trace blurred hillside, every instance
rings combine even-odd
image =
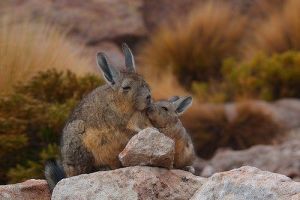
[[[166,98],[175,95],[192,94],[195,100],[192,107],[181,119],[191,134],[199,157],[211,159],[217,151],[223,148],[242,150],[258,144],[274,145],[281,142],[290,136],[285,134],[287,130],[300,127],[299,116],[300,111],[299,104],[295,103],[292,108],[286,104],[280,108],[276,102],[283,98],[300,98],[300,86],[300,1],[296,0],[175,0],[171,2],[166,0],[44,0],[5,0],[0,2],[0,138],[1,160],[6,160],[0,166],[0,183],[15,182],[33,177],[42,177],[44,162],[48,159],[57,157],[57,146],[60,133],[70,111],[85,94],[103,83],[95,63],[96,52],[101,51],[106,53],[113,64],[121,68],[124,62],[120,46],[125,41],[135,52],[139,69],[151,86],[155,99]],[[262,104],[250,100],[262,100]],[[231,106],[229,102],[236,102]]]

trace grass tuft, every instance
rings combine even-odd
[[[30,22],[28,19],[21,22],[16,21],[11,17],[3,17],[0,21],[0,92],[10,92],[13,86],[18,82],[24,82],[28,80],[38,71],[54,68],[61,70],[69,69],[77,73],[82,73],[87,72],[89,68],[89,64],[87,60],[79,56],[80,54],[80,49],[72,44],[67,38],[66,33],[59,30],[50,24],[42,22]]]

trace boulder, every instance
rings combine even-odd
[[[258,145],[246,150],[237,151],[229,150],[223,150],[218,151],[214,157],[208,162],[201,172],[201,176],[208,177],[217,172],[227,171],[236,168],[246,165],[254,166],[260,169],[278,173],[283,174],[292,178],[295,180],[300,180],[300,142],[299,138],[294,140],[289,140],[282,144],[278,145]]]
[[[199,189],[194,195],[191,199],[194,200],[223,200],[227,199],[242,200],[294,200],[299,199],[300,195],[300,183],[292,181],[291,179],[283,175],[273,173],[266,171],[262,171],[258,169],[253,167],[246,166],[238,169],[231,170],[226,172],[218,173],[209,178]]]
[[[155,128],[146,128],[137,134],[132,137],[128,143],[123,151],[119,154],[119,158],[123,166],[129,166],[144,165],[162,167],[169,168],[173,168],[174,157],[175,151],[175,142],[170,138],[161,133]]]
[[[3,200],[50,200],[50,193],[47,182],[44,180],[39,180],[31,179],[24,182],[15,184],[7,185],[1,185],[0,188],[0,199]]]
[[[138,199],[163,199],[167,200],[182,199],[190,199],[198,188],[205,182],[205,178],[198,177],[188,172],[177,170],[169,170],[161,168],[142,166],[131,167],[123,168],[111,171],[103,171],[90,174],[86,174],[64,179],[57,184],[53,191],[52,200],[77,199],[79,200],[84,199],[100,199],[104,200],[113,199],[133,200]]]

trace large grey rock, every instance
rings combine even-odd
[[[137,134],[132,137],[124,149],[119,155],[119,158],[123,166],[130,166],[145,165],[161,167],[169,168],[173,168],[174,157],[175,151],[175,142],[170,138],[161,133],[157,129],[151,128],[146,128]]]
[[[32,179],[21,183],[8,185],[1,185],[0,188],[0,199],[3,200],[49,200],[50,198],[50,193],[47,182],[44,180],[36,180]]]
[[[246,166],[241,168],[232,170],[226,172],[218,173],[209,178],[199,189],[191,199],[194,200],[294,200],[299,199],[300,195],[300,183],[292,181],[291,179],[283,175],[273,173],[265,171],[262,171],[258,169],[253,167]]]
[[[139,199],[143,200],[152,199],[166,199],[175,200],[190,199],[198,188],[204,183],[206,179],[192,175],[191,173],[179,170],[169,170],[161,168],[141,166],[123,168],[111,171],[105,171],[81,175],[65,179],[59,182],[54,189],[52,196],[52,200],[76,199],[79,200],[87,199],[116,200],[132,200]]]
[[[299,138],[294,140],[290,140],[282,144],[278,145],[258,145],[246,150],[237,151],[229,150],[218,151],[214,157],[209,161],[205,163],[206,165],[203,169],[201,176],[208,177],[217,172],[227,171],[236,168],[246,165],[254,166],[260,169],[282,174],[290,177],[296,180],[300,180],[300,142]]]

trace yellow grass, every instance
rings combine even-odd
[[[260,24],[254,32],[254,42],[251,41],[246,52],[246,56],[251,58],[253,56],[259,51],[262,51],[270,55],[274,53],[281,53],[290,50],[300,50],[300,11],[300,0],[286,0],[284,5],[282,9],[277,12],[273,12],[269,11],[270,14],[267,20]]]
[[[213,3],[209,2],[196,9],[184,19],[179,20],[175,18],[174,23],[162,26],[157,32],[153,34],[148,42],[141,48],[140,61],[148,71],[144,74],[154,74],[155,77],[158,71],[165,73],[171,70],[176,76],[178,81],[185,86],[189,86],[193,80],[206,81],[212,78],[219,78],[220,74],[220,67],[223,59],[230,56],[236,56],[239,52],[240,42],[245,31],[246,19],[238,13],[233,11],[229,4],[217,3]]]
[[[6,17],[1,19],[0,20],[0,92],[8,92],[13,88],[11,87],[19,81],[26,81],[38,71],[53,68],[62,70],[69,69],[77,73],[87,72],[89,69],[89,61],[79,56],[79,49],[67,40],[66,33],[57,29],[52,25],[43,22],[35,23],[25,20],[22,22],[18,22],[11,17]]]

